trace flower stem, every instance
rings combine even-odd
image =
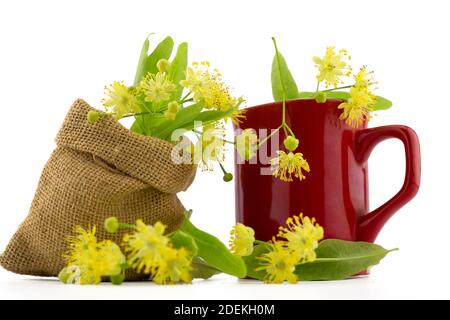
[[[130,229],[134,229],[136,228],[135,225],[133,225],[125,223],[119,223],[119,227],[122,228]]]
[[[137,113],[127,114],[121,117],[123,118],[132,117],[144,115],[150,114],[152,112],[139,112],[141,113]]]
[[[355,85],[348,85],[346,86],[338,87],[330,89],[322,90],[322,92],[328,92],[336,90],[344,89],[353,87]]]
[[[285,123],[284,122],[284,127],[289,131],[290,135],[292,135],[295,139],[295,135],[291,128]]]
[[[220,167],[224,174],[227,174],[228,173],[225,169],[220,161],[216,158],[217,162],[218,162]]]
[[[181,99],[180,104],[182,104],[188,101],[187,98],[191,95],[192,91],[190,91]]]
[[[316,88],[316,94],[319,90],[320,80],[319,82],[318,80]]]
[[[268,140],[275,134],[283,127],[283,124],[278,127],[278,128],[271,132],[271,134],[266,137],[261,141],[260,142],[257,147],[258,150],[267,140]]]
[[[235,142],[229,141],[230,140],[221,139],[226,143],[227,143],[235,145]],[[197,134],[202,134],[202,132],[198,130],[194,129],[192,131]]]

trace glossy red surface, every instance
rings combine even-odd
[[[353,129],[337,118],[342,111],[337,108],[341,101],[329,99],[325,104],[319,104],[312,100],[287,100],[286,121],[295,133],[300,142],[297,152],[302,152],[311,169],[303,181],[284,182],[269,175],[261,175],[261,168],[269,166],[259,162],[255,164],[247,163],[235,164],[236,220],[254,228],[257,239],[268,240],[277,234],[279,224],[283,225],[288,216],[302,213],[316,219],[324,228],[326,238],[373,242],[385,222],[399,209],[414,197],[418,190],[420,181],[420,153],[418,140],[414,130],[404,126],[389,126],[367,129],[363,128]],[[371,151],[375,145],[387,138],[398,138],[404,143],[406,158],[406,175],[403,187],[394,197],[381,207],[369,213],[368,169],[367,161]],[[242,129],[253,128],[257,130],[262,128],[275,129],[281,124],[281,103],[271,103],[247,109],[246,120],[237,127]],[[280,133],[280,146],[285,136]],[[268,156],[272,149],[268,146]]]

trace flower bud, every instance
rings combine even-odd
[[[227,172],[227,173],[224,174],[223,179],[225,182],[229,182],[229,181],[233,180],[233,176],[232,174]]]
[[[287,136],[289,137],[285,138],[284,143],[285,148],[290,151],[294,151],[298,146],[299,142],[300,141],[292,136]]]
[[[164,114],[164,118],[165,116],[166,120],[170,121],[174,121],[176,117],[176,113],[170,112],[171,111],[166,111]]]
[[[58,275],[58,277],[59,281],[63,283],[67,283],[67,281],[69,277],[72,274],[68,272],[67,267],[66,267],[62,269]]]
[[[327,94],[324,92],[317,92],[315,95],[315,101],[318,103],[325,103],[327,99]]]
[[[118,285],[122,284],[125,278],[125,275],[123,273],[119,273],[121,274],[115,275],[110,277],[110,280],[113,285]]]
[[[171,65],[170,62],[166,59],[160,59],[157,63],[157,67],[158,71],[163,72],[168,72],[168,69],[169,71]]]
[[[105,230],[110,233],[115,233],[119,228],[119,222],[117,218],[115,217],[110,217],[105,220],[104,225]]]
[[[168,112],[175,113],[175,114],[179,111],[180,107],[179,104],[175,101],[171,101],[168,105]]]
[[[89,111],[87,115],[87,119],[90,124],[95,124],[100,119],[101,115],[98,111],[92,110],[90,111]]]

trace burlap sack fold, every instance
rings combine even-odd
[[[105,232],[103,226],[104,219],[110,216],[117,216],[122,222],[133,223],[140,217],[147,223],[162,222],[168,226],[169,231],[176,229],[182,220],[184,208],[176,196],[177,192],[185,190],[192,182],[196,171],[193,165],[184,165],[174,164],[171,159],[172,145],[166,141],[133,133],[112,119],[105,118],[93,125],[87,122],[87,114],[92,108],[82,100],[77,100],[72,106],[56,138],[57,146],[43,170],[29,214],[10,241],[5,251],[0,257],[0,264],[6,269],[15,273],[40,276],[56,276],[64,266],[63,255],[66,251],[66,237],[72,234],[75,224],[84,227],[96,225],[98,239],[108,238],[120,244],[122,240],[123,232],[112,235]],[[126,278],[133,279],[137,276],[129,273]]]

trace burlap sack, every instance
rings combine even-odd
[[[123,231],[113,235],[106,233],[103,227],[104,218],[115,215],[121,221],[132,224],[140,217],[147,223],[162,222],[168,226],[168,231],[174,230],[181,222],[184,209],[175,193],[186,189],[192,182],[195,175],[194,165],[176,165],[171,160],[172,145],[166,141],[133,133],[112,119],[106,118],[93,125],[87,122],[87,114],[92,108],[82,100],[77,100],[72,106],[56,138],[57,147],[43,170],[29,214],[10,241],[0,260],[0,264],[6,269],[15,273],[40,276],[56,276],[64,266],[63,255],[66,251],[66,237],[72,234],[75,224],[85,227],[96,225],[99,239],[108,238],[121,244]],[[137,278],[134,274],[128,272],[127,279]]]

